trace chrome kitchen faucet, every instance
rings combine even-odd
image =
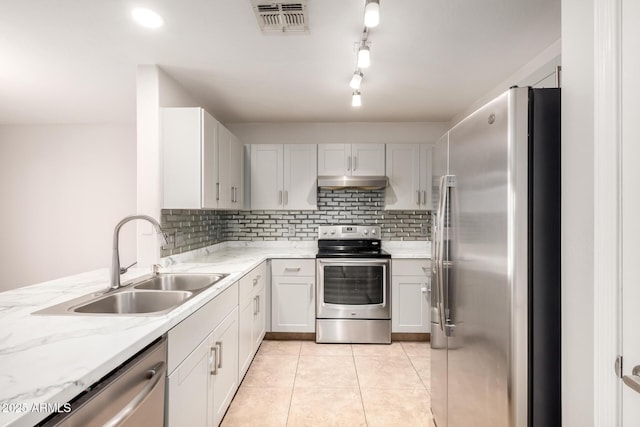
[[[110,278],[110,284],[109,289],[112,290],[117,289],[121,286],[120,277],[119,243],[119,232],[122,226],[131,220],[140,219],[146,220],[152,224],[156,230],[157,233],[161,235],[165,243],[168,244],[168,236],[162,229],[159,223],[153,217],[146,215],[132,215],[124,218],[117,224],[114,230],[113,241],[112,264]]]

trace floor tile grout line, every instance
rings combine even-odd
[[[362,393],[362,389],[360,383],[358,372],[357,364],[356,363],[355,354],[353,350],[353,346],[354,345],[350,344],[351,350],[351,355],[353,360],[355,373],[356,373],[356,378],[358,385],[358,389],[364,417],[365,421],[365,426],[369,426],[366,410],[364,404],[364,399]]]
[[[424,380],[418,371],[417,367],[416,367],[412,358],[407,353],[407,356],[416,374],[420,380],[420,381],[423,385],[423,386],[429,395],[430,396],[431,396],[431,392],[430,392],[429,388]],[[404,351],[404,346],[403,349]]]
[[[302,346],[302,341],[300,341],[300,346],[298,350],[297,360],[295,373],[294,374],[294,379],[291,390],[291,395],[289,400],[289,404],[287,412],[287,417],[285,423],[285,427],[288,425],[289,418],[291,413],[292,402],[295,389],[295,385],[297,376],[298,369],[300,362],[300,358]]]

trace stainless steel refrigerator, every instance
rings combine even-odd
[[[440,139],[433,151],[433,183],[438,203],[434,219],[432,300],[431,313],[431,407],[437,427],[548,427],[561,425],[560,334],[560,89],[512,88],[463,120]]]

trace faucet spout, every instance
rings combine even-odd
[[[138,219],[146,220],[152,224],[157,233],[161,235],[165,244],[168,244],[168,237],[161,227],[157,220],[150,216],[146,215],[132,215],[126,217],[119,222],[114,229],[112,257],[112,265],[110,275],[110,289],[116,289],[121,286],[120,275],[119,244],[119,232],[123,225],[130,221]]]

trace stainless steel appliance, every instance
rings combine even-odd
[[[316,343],[391,343],[390,255],[381,249],[380,226],[334,225],[319,227],[318,232],[316,330]]]
[[[143,425],[160,427],[164,425],[164,414],[167,348],[167,338],[163,337],[95,384],[76,400],[70,402],[70,413],[61,413],[46,421],[41,425],[46,426],[68,427],[81,426],[91,427],[106,426],[134,427]]]
[[[433,182],[439,201],[434,223],[433,262],[434,268],[431,325],[432,410],[437,427],[524,427],[561,426],[560,334],[560,89],[512,88],[465,119],[453,128],[437,143],[434,151]]]

